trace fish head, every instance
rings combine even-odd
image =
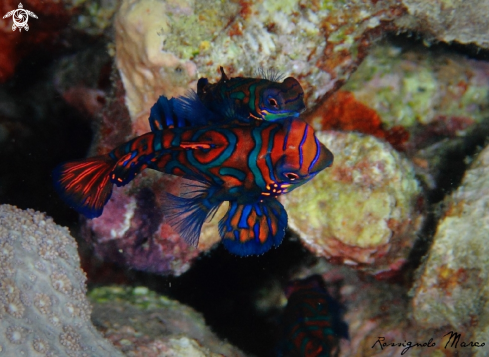
[[[301,112],[305,109],[304,99],[304,92],[301,86],[297,80],[291,77],[288,77],[281,83],[270,82],[270,84],[265,86],[261,94],[261,99],[259,102],[259,108],[258,112],[263,120],[273,121],[289,117],[298,117]]]
[[[275,176],[278,186],[287,189],[281,193],[289,192],[310,180],[323,170],[332,165],[334,158],[332,152],[325,147],[317,138],[312,127],[300,119],[292,119],[282,128],[285,132],[284,138],[283,153],[277,162],[275,168]]]

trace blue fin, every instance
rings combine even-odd
[[[158,100],[152,107],[150,112],[149,123],[152,131],[162,130],[174,127],[180,127],[203,126],[218,122],[222,119],[212,112],[203,104],[194,91],[189,91],[186,96],[168,99],[161,95]]]
[[[151,131],[163,130],[173,125],[173,106],[171,101],[169,101],[165,96],[160,96],[156,103],[152,107],[150,113],[149,122]]]
[[[155,131],[162,130],[174,127],[181,127],[204,126],[218,123],[221,124],[232,122],[236,120],[244,121],[248,121],[247,115],[238,112],[234,103],[231,99],[220,101],[218,105],[216,104],[209,108],[202,102],[195,91],[189,90],[186,95],[175,98],[168,99],[161,95],[158,100],[151,109],[149,120],[151,131]]]
[[[195,189],[181,197],[166,193],[167,201],[163,211],[173,229],[180,234],[187,244],[194,246],[198,245],[200,235],[202,226],[206,220],[214,215],[222,202],[214,199],[213,194],[219,189],[204,183],[197,183],[185,185]]]
[[[219,230],[225,248],[232,253],[240,256],[257,255],[267,252],[272,246],[276,247],[280,245],[283,239],[287,225],[287,214],[281,203],[275,199],[266,199],[259,202],[247,204],[239,204],[235,201],[230,203],[229,210],[219,223]]]
[[[185,96],[182,96],[175,99],[174,108],[174,112],[176,116],[184,119],[186,126],[203,126],[224,121],[214,113],[208,109],[193,90],[189,90]]]
[[[155,131],[162,130],[174,127],[186,127],[196,125],[202,125],[197,118],[194,125],[193,121],[193,117],[187,115],[187,111],[182,102],[178,99],[174,98],[168,99],[164,96],[160,96],[158,100],[151,109],[149,120],[151,131]],[[182,99],[186,97],[178,97]]]

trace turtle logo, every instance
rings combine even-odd
[[[18,27],[20,33],[23,27],[27,32],[29,29],[29,27],[27,23],[28,21],[29,16],[33,17],[37,19],[38,17],[32,12],[28,10],[23,9],[23,6],[20,2],[17,9],[9,12],[3,16],[4,19],[13,16],[13,21],[12,30],[15,31]]]

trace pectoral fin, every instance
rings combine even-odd
[[[175,231],[179,233],[182,238],[190,245],[197,246],[199,239],[203,223],[216,212],[222,202],[214,199],[214,193],[218,188],[201,182],[197,182],[188,186],[193,189],[184,196],[180,197],[167,193],[167,201],[165,202],[164,213],[169,223]]]
[[[275,199],[267,199],[259,202],[248,204],[239,204],[236,202],[230,202],[229,210],[219,223],[219,228],[222,241],[227,250],[234,254],[241,256],[256,255],[262,254],[266,252],[273,246],[277,247],[282,242],[287,224],[287,214],[281,203]]]

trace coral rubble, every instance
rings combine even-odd
[[[194,83],[198,75],[208,77],[212,83],[219,79],[219,65],[226,65],[226,72],[232,75],[252,75],[259,67],[269,68],[272,64],[275,69],[300,78],[307,78],[306,95],[311,103],[335,89],[346,80],[366,53],[366,49],[378,32],[403,13],[403,8],[397,1],[352,1],[348,3],[329,1],[314,3],[292,0],[285,3],[274,1],[228,2],[214,1],[205,3],[188,1],[180,2],[157,0],[124,0],[116,18],[116,46],[117,66],[121,72],[127,94],[126,101],[133,119],[146,119],[150,108],[159,95],[171,96],[181,94]]]
[[[331,169],[321,173],[307,185],[296,190],[284,197],[283,202],[289,214],[289,226],[298,233],[306,247],[318,255],[331,259],[336,262],[355,266],[365,271],[381,276],[395,272],[406,262],[408,254],[414,242],[423,217],[420,204],[422,191],[415,177],[412,165],[388,145],[373,137],[354,133],[328,132],[318,132],[318,139],[335,153],[335,162]]]
[[[485,0],[474,0],[456,1],[434,0],[430,1],[418,0],[402,0],[402,2],[407,9],[409,16],[398,21],[400,26],[404,27],[408,27],[414,30],[422,32],[425,38],[429,40],[434,40],[443,41],[449,43],[453,41],[465,44],[473,43],[483,48],[489,48],[489,33],[487,24],[489,23],[489,1]]]
[[[95,288],[89,295],[94,307],[93,321],[110,341],[127,356],[137,357],[178,356],[202,356],[215,357],[219,356],[236,357],[245,357],[244,353],[228,343],[221,341],[206,325],[202,315],[191,308],[178,302],[159,295],[143,287],[129,288],[113,287]]]
[[[488,287],[489,275],[487,267],[489,254],[487,242],[489,231],[488,221],[489,185],[487,178],[489,174],[489,148],[485,148],[479,155],[466,173],[461,185],[445,202],[446,210],[437,228],[433,243],[426,260],[419,270],[419,276],[412,291],[413,295],[414,316],[420,325],[437,327],[448,323],[455,328],[472,331],[476,340],[484,340],[488,335],[488,307],[489,291]]]
[[[45,356],[66,356],[89,357],[123,356],[96,331],[90,321],[91,308],[86,296],[85,275],[79,266],[80,262],[76,243],[67,230],[54,224],[51,218],[32,210],[21,210],[9,205],[1,205],[0,210],[0,351],[7,356],[23,355],[29,356],[41,353]]]
[[[179,275],[189,269],[191,261],[202,251],[207,250],[220,240],[216,219],[204,225],[198,247],[189,246],[172,228],[166,221],[162,214],[162,209],[166,199],[166,192],[180,194],[186,190],[182,186],[185,180],[146,170],[128,185],[122,188],[115,188],[111,198],[107,204],[101,217],[86,221],[83,235],[93,246],[96,253],[103,258],[137,269],[163,274],[170,274]]]
[[[343,357],[378,356],[386,357],[404,355],[419,357],[438,356],[452,356],[467,357],[486,352],[485,347],[480,348],[471,346],[461,347],[461,342],[477,341],[482,342],[486,341],[486,337],[480,336],[475,340],[467,330],[458,330],[446,325],[434,327],[428,327],[418,323],[413,317],[407,286],[380,281],[370,276],[362,276],[347,266],[332,265],[322,259],[313,265],[296,272],[296,277],[305,277],[319,273],[323,278],[331,294],[340,300],[345,310],[344,320],[348,326],[350,340],[341,339],[339,356]],[[450,330],[460,334],[458,345],[454,343],[454,336],[450,336]]]
[[[370,53],[342,89],[351,91],[360,102],[377,112],[383,123],[389,128],[398,125],[410,130],[418,128],[436,135],[435,128],[443,125],[445,129],[443,134],[447,137],[464,136],[469,125],[480,122],[489,115],[489,106],[487,105],[489,73],[489,65],[483,61],[472,60],[449,52],[429,52],[418,47],[404,49],[391,45],[383,44],[372,48]],[[413,140],[421,141],[420,133],[413,131],[416,135]]]

